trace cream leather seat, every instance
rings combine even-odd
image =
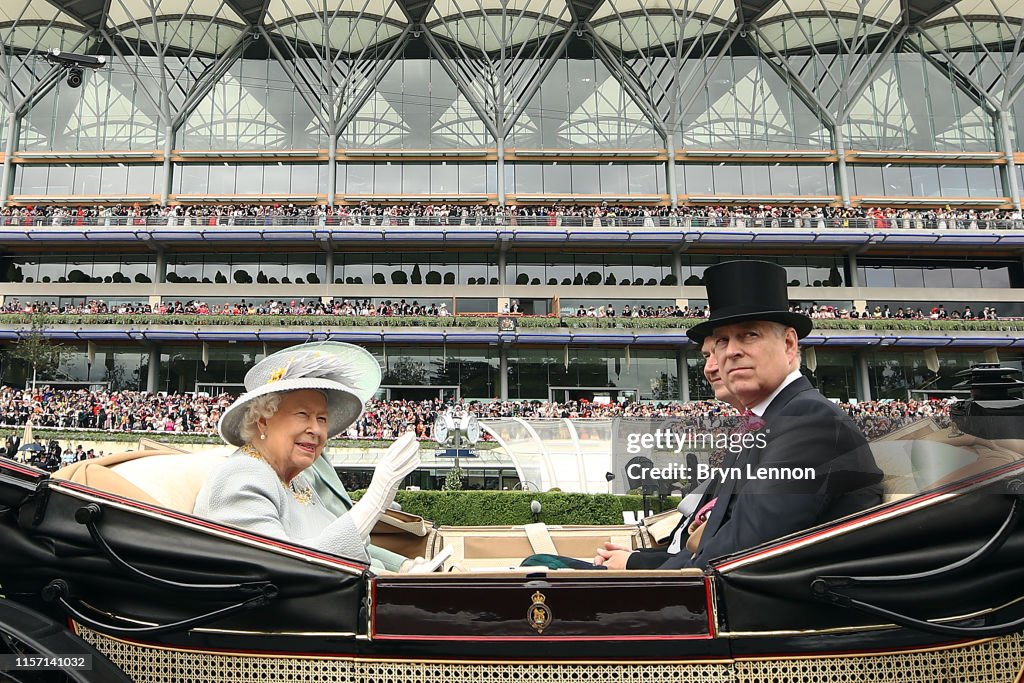
[[[221,446],[194,452],[183,452],[173,449],[132,451],[74,463],[55,472],[52,478],[68,480],[132,499],[186,513],[192,512],[197,494],[209,475],[224,463],[230,454],[236,450],[234,446]]]

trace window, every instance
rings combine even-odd
[[[913,195],[910,170],[907,166],[892,165],[884,167],[882,171],[884,182],[884,194],[887,196],[909,196]]]
[[[855,188],[857,194],[861,196],[885,196],[886,193],[882,178],[882,170],[881,166],[866,165],[853,165],[850,167],[853,171]]]
[[[374,189],[375,193],[385,193],[397,189],[398,184],[386,179],[390,177],[397,181],[397,174],[401,173],[401,184],[402,192],[408,194],[426,194],[430,192],[430,165],[423,163],[408,163],[393,165],[382,165],[377,171],[383,171],[383,177],[378,176],[375,180]]]
[[[910,166],[912,193],[915,196],[939,196],[943,194],[940,179],[938,167],[924,166]]]
[[[969,166],[966,168],[968,179],[968,183],[969,193],[971,197],[988,197],[1003,196],[1002,188],[997,168],[993,166]]]
[[[436,193],[455,193],[459,191],[459,173],[458,166],[454,164],[436,163],[431,166],[430,173],[430,191]]]
[[[964,197],[969,196],[966,167],[960,166],[951,166],[943,165],[938,168],[941,191],[943,195],[954,197]]]
[[[347,177],[346,192],[350,194],[370,194],[374,192],[374,164],[347,164]]]

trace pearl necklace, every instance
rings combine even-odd
[[[283,488],[291,494],[297,502],[303,505],[307,505],[311,503],[313,496],[313,490],[311,486],[306,483],[302,488],[296,489],[294,483],[294,478],[291,483],[286,484],[278,478]],[[252,444],[247,443],[241,447],[241,451],[247,455],[256,459],[263,461],[274,469],[271,464],[264,455],[257,450]]]

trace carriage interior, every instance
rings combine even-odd
[[[372,543],[407,556],[431,558],[447,546],[453,553],[444,563],[444,570],[474,572],[517,571],[522,558],[535,553],[551,553],[589,560],[598,546],[606,540],[635,548],[661,547],[666,542],[681,513],[673,510],[647,519],[639,524],[607,526],[559,526],[540,523],[517,526],[474,527],[437,527],[414,515],[391,510],[379,521],[372,534]],[[960,433],[955,427],[942,429],[928,418],[871,443],[873,454],[885,476],[883,505],[1024,460],[1024,439],[984,439]],[[226,446],[192,452],[150,442],[138,450],[75,463],[55,472],[53,476],[155,506],[191,515],[197,493],[208,476],[225,461],[235,448]]]

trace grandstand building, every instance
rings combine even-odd
[[[1001,321],[822,321],[806,343],[805,366],[827,396],[840,399],[924,397],[951,390],[954,372],[984,358],[1021,366],[1024,319],[1024,236],[1020,216],[1024,169],[1024,3],[1007,0],[182,0],[7,0],[0,4],[0,151],[0,246],[0,304],[146,304],[389,300],[444,305],[456,317],[379,319],[263,315],[231,319],[175,314],[0,316],[0,340],[9,345],[36,327],[71,350],[54,382],[155,391],[236,391],[247,368],[267,352],[301,340],[332,339],[362,343],[383,361],[386,396],[661,401],[707,397],[700,360],[679,318],[576,318],[580,306],[703,307],[702,269],[723,259],[774,259],[789,269],[794,303],[847,308],[997,309]],[[234,205],[317,206],[302,217],[78,216],[77,207]],[[649,206],[636,217],[513,216],[521,206]],[[447,205],[450,214],[384,219],[326,211],[364,205]],[[701,220],[690,216],[716,206],[784,207],[781,217]],[[105,65],[75,73],[40,56],[54,47],[65,53],[105,56]],[[898,208],[907,216],[892,222],[829,216],[873,208]],[[25,383],[25,368],[4,359],[2,382]],[[498,326],[505,307],[527,315]]]

